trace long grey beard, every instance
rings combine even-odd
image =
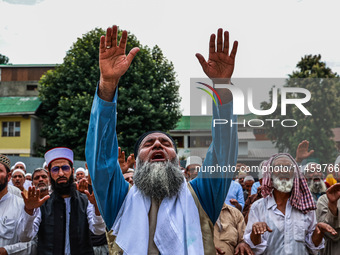
[[[326,192],[327,188],[325,184],[322,180],[318,182],[314,182],[314,180],[312,180],[309,186],[311,192],[314,193],[321,193]]]
[[[153,163],[140,161],[137,157],[136,165],[136,169],[134,175],[134,185],[146,196],[148,196],[160,202],[166,197],[171,197],[178,194],[182,184],[184,181],[184,177],[179,167],[178,158],[172,161],[174,162],[169,161],[163,162],[155,162]]]

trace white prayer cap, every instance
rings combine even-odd
[[[86,174],[86,172],[84,168],[80,167],[76,169],[75,174],[77,174],[79,172],[83,172],[85,176]]]
[[[196,156],[191,156],[187,158],[186,163],[186,167],[185,167],[186,169],[189,165],[196,164],[202,166],[202,159],[200,157]]]
[[[63,159],[71,161],[73,165],[73,152],[71,149],[64,147],[56,147],[46,152],[44,157],[45,157],[46,164],[49,166],[52,161],[59,159]]]
[[[27,173],[25,176],[25,177],[29,176],[33,176],[32,175],[31,173]]]
[[[14,167],[15,169],[17,165],[22,164],[23,165],[25,170],[26,170],[26,166],[25,163],[18,161],[20,162],[16,162],[14,165]]]
[[[336,159],[334,165],[340,164],[340,154]]]
[[[244,182],[249,181],[254,181],[255,182],[254,178],[250,175],[248,175],[244,178]]]
[[[14,169],[12,173],[12,176],[16,175],[14,174],[18,172],[22,174],[23,176],[24,177],[25,177],[25,173],[22,169],[18,168],[19,169]]]
[[[46,160],[43,164],[42,168],[45,168],[47,165]]]

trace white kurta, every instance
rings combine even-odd
[[[7,194],[3,196],[0,200],[0,247],[4,247],[8,254],[25,255],[31,254],[36,251],[36,243],[32,241],[30,242],[20,243],[18,233],[19,233],[18,229],[20,226],[20,217],[22,213],[24,207],[24,203],[22,199],[8,192]]]

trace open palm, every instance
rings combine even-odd
[[[212,79],[215,78],[231,78],[234,70],[235,58],[237,52],[238,42],[236,41],[234,42],[232,50],[229,55],[229,34],[226,30],[224,33],[224,42],[222,37],[223,31],[222,29],[218,29],[217,38],[217,48],[215,43],[216,35],[214,34],[211,35],[209,45],[209,58],[207,62],[202,55],[198,53],[196,55],[204,71],[208,77]]]
[[[99,55],[99,63],[101,74],[101,82],[110,83],[114,85],[112,89],[115,89],[119,79],[128,69],[134,57],[140,49],[138,48],[134,48],[130,51],[128,55],[125,55],[126,46],[127,40],[127,31],[123,31],[121,39],[117,46],[117,36],[118,30],[117,26],[113,26],[112,28],[108,28],[107,31],[106,36],[102,36],[100,40]]]

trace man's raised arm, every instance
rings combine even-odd
[[[116,25],[108,29],[106,35],[101,37],[99,51],[100,80],[95,97],[93,102],[86,144],[86,158],[98,206],[108,228],[111,228],[128,191],[128,183],[125,181],[118,163],[118,144],[116,130],[116,112],[118,93],[117,87],[120,77],[126,72],[130,65],[139,48],[133,48],[127,56],[125,53],[127,38],[127,32],[123,30],[121,40],[117,46],[117,35],[118,29]]]
[[[238,150],[237,125],[230,126],[230,122],[237,123],[237,117],[233,115],[232,102],[232,93],[226,88],[221,89],[216,89],[222,101],[222,105],[217,107],[213,106],[213,119],[224,119],[228,120],[228,124],[212,126],[212,142],[209,148],[201,170],[206,169],[211,166],[215,167],[220,166],[222,168],[236,165]],[[229,55],[229,33],[225,30],[223,39],[223,30],[219,29],[217,35],[217,44],[215,43],[216,35],[212,34],[210,38],[209,47],[209,58],[207,62],[201,54],[196,55],[206,75],[212,80],[214,84],[230,84],[230,80],[234,69],[235,58],[237,50],[238,42],[234,42],[232,50]],[[214,224],[220,213],[229,188],[232,177],[232,171],[222,172],[216,174],[204,173],[200,171],[197,178],[192,181],[191,184],[197,195],[201,204],[211,220]]]

